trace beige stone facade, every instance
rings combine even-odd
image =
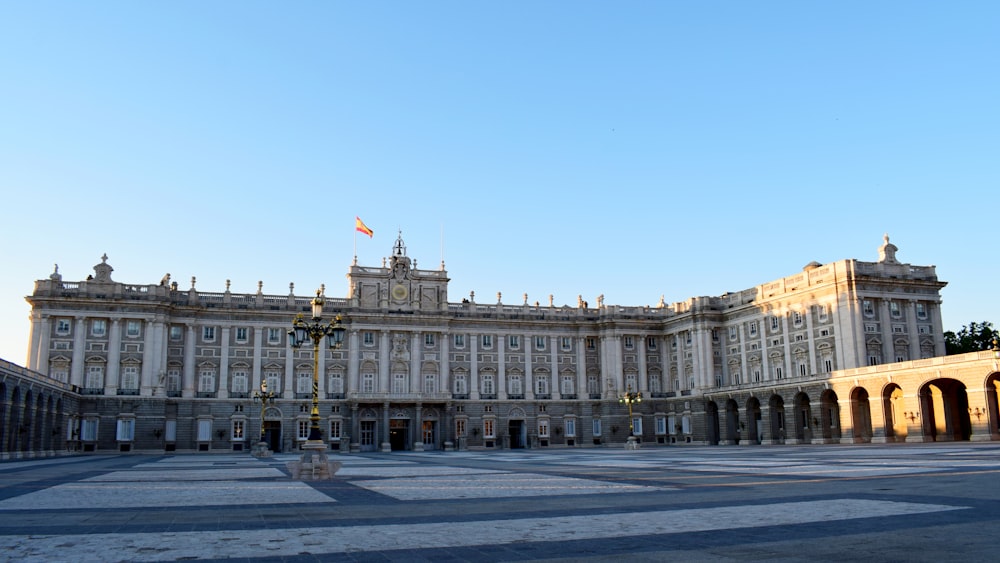
[[[341,314],[348,329],[345,345],[335,350],[291,347],[287,333],[294,315],[309,311],[312,295],[244,293],[198,291],[194,278],[186,289],[166,276],[157,284],[115,282],[105,256],[88,279],[69,283],[57,272],[37,282],[33,295],[29,368],[69,385],[80,398],[78,449],[91,450],[245,451],[262,435],[277,452],[297,448],[307,434],[313,372],[316,365],[324,440],[341,451],[474,448],[577,447],[625,443],[630,428],[646,444],[757,444],[946,439],[992,439],[996,433],[995,378],[984,372],[988,358],[945,358],[939,282],[934,267],[900,263],[887,236],[878,249],[878,261],[843,260],[827,264],[811,263],[796,274],[736,292],[649,307],[612,306],[597,296],[595,307],[580,298],[573,308],[534,303],[479,302],[474,294],[455,302],[448,299],[448,275],[444,268],[419,270],[400,237],[380,266],[350,265],[345,298],[326,298],[326,314]],[[278,397],[263,411],[253,398],[263,380]],[[619,398],[628,391],[642,393],[631,422]]]

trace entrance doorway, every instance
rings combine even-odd
[[[375,451],[375,437],[376,421],[372,420],[362,420],[360,423],[360,441],[359,443],[361,451]]]
[[[510,420],[508,426],[508,432],[510,439],[510,448],[515,449],[521,449],[526,447],[526,428],[523,420]]]
[[[435,421],[429,420],[422,421],[421,441],[425,450],[431,450],[435,449],[436,439],[436,425]]]
[[[408,420],[390,420],[389,440],[391,451],[399,451],[406,450],[408,431]]]
[[[280,420],[264,420],[263,433],[264,440],[268,443],[269,449],[273,452],[278,453],[282,451],[281,448],[282,441],[281,422]]]

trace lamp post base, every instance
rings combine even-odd
[[[311,481],[332,479],[333,475],[341,468],[341,462],[329,461],[327,454],[327,445],[321,441],[310,441],[304,443],[301,447],[304,452],[298,461],[287,462],[287,466],[293,480]]]
[[[272,456],[272,452],[269,448],[268,442],[262,440],[252,446],[251,453],[252,456],[258,458],[268,458]]]

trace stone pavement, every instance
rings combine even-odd
[[[344,466],[332,481],[305,483],[290,480],[284,464],[298,456],[283,453],[267,460],[233,454],[163,455],[96,455],[0,463],[0,561],[157,561],[187,559],[213,560],[482,561],[537,560],[590,561],[844,561],[885,561],[1000,560],[996,538],[1000,536],[1000,445],[954,443],[901,445],[647,448],[634,451],[613,448],[333,455]]]

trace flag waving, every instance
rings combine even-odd
[[[373,236],[373,231],[368,227],[364,223],[357,215],[356,218],[356,231],[360,232],[372,238]]]

